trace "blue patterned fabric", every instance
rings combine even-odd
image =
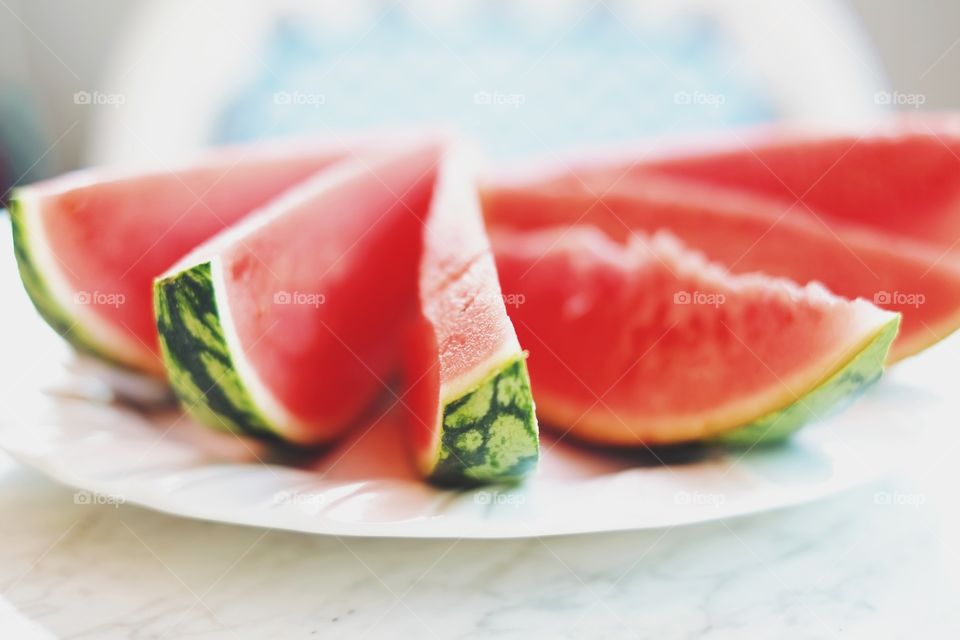
[[[246,86],[227,104],[215,135],[217,143],[297,133],[339,131],[417,123],[450,123],[483,141],[490,152],[503,156],[550,151],[584,143],[606,143],[656,133],[708,129],[774,119],[777,115],[765,91],[745,74],[725,34],[711,21],[688,15],[646,29],[630,24],[601,6],[580,19],[541,30],[488,9],[465,17],[460,24],[440,30],[401,8],[390,9],[348,33],[309,28],[293,17],[278,18]]]

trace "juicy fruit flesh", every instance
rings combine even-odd
[[[518,234],[500,233],[493,235],[503,290],[523,293],[526,302],[512,312],[520,339],[531,352],[529,363],[534,392],[542,418],[585,439],[618,444],[665,443],[697,439],[740,426],[793,403],[852,359],[895,317],[862,302],[846,302],[817,287],[798,288],[788,282],[757,276],[734,278],[678,247],[673,241],[660,237],[621,246],[589,227]]]
[[[478,192],[467,160],[460,149],[449,149],[442,159],[434,195],[423,229],[423,246],[417,289],[419,308],[407,339],[405,374],[410,437],[421,469],[434,482],[445,483],[515,480],[533,468],[538,457],[537,430],[522,353],[506,311],[480,209]]]
[[[423,317],[436,342],[442,380],[449,386],[456,386],[457,379],[476,372],[476,368],[505,348],[520,353],[514,331],[506,312],[488,237],[482,215],[476,183],[469,162],[462,151],[453,150],[445,157],[433,200],[423,228],[423,253],[418,283],[418,293]]]
[[[398,357],[397,325],[409,314],[414,297],[421,219],[430,199],[435,173],[435,153],[431,151],[360,173],[356,179],[325,192],[321,200],[304,203],[300,212],[289,213],[265,230],[232,247],[222,255],[226,296],[239,339],[251,364],[281,403],[308,421],[322,420],[337,422],[355,414],[374,392],[382,391]],[[325,216],[322,226],[310,221],[319,214]]]
[[[901,331],[891,352],[891,360],[901,359],[948,335],[960,322],[960,309],[955,292],[960,291],[960,267],[902,242],[894,247],[886,237],[865,229],[825,224],[819,220],[791,215],[791,207],[766,199],[660,177],[633,180],[627,177],[605,191],[597,184],[596,196],[584,186],[557,188],[487,188],[484,200],[485,213],[492,225],[531,230],[561,224],[592,224],[622,242],[638,232],[651,233],[664,229],[735,273],[758,272],[791,279],[801,284],[820,281],[836,294],[853,299],[861,296],[903,316]]]
[[[527,369],[513,329],[496,346],[470,345],[474,334],[492,326],[489,315],[504,315],[500,295],[487,300],[459,303],[465,306],[492,305],[492,309],[472,310],[469,317],[462,308],[457,316],[462,324],[459,331],[445,333],[445,355],[438,347],[438,330],[421,314],[412,324],[406,350],[405,374],[408,385],[402,399],[409,412],[408,433],[418,464],[428,477],[441,484],[455,484],[458,480],[472,482],[486,480],[510,481],[518,479],[535,467],[538,456],[537,426]],[[481,403],[486,408],[482,411],[477,410]]]
[[[351,425],[381,392],[402,358],[400,332],[414,318],[408,366],[423,367],[399,401],[411,409],[410,435],[426,476],[440,484],[515,481],[534,468],[538,454],[536,423],[525,365],[501,298],[493,258],[482,223],[475,183],[442,146],[431,142],[388,156],[340,164],[291,190],[228,231],[194,250],[155,284],[157,320],[171,381],[191,414],[210,425],[307,444],[329,441]]]
[[[866,304],[842,302],[814,290],[717,275],[667,241],[655,238],[649,248],[628,241],[638,230],[675,229],[678,236],[740,272],[763,270],[810,282],[835,276],[841,247],[851,254],[841,271],[853,272],[859,263],[871,276],[846,277],[849,291],[863,294],[871,277],[884,283],[866,295],[910,284],[925,265],[934,294],[960,282],[960,268],[932,269],[918,253],[902,252],[894,265],[866,231],[851,231],[842,238],[807,219],[789,224],[787,233],[765,228],[767,212],[751,214],[786,195],[777,191],[750,166],[741,173],[684,167],[678,176],[724,187],[728,181],[759,194],[735,224],[706,230],[716,219],[709,187],[685,185],[704,198],[692,204],[658,203],[652,212],[633,209],[650,182],[674,180],[669,166],[655,166],[623,181],[602,204],[611,215],[598,215],[568,190],[550,204],[537,206],[530,229],[556,223],[590,221],[627,244],[627,248],[576,230],[569,245],[554,235],[548,248],[537,233],[516,242],[505,233],[501,239],[504,293],[497,284],[497,273],[479,216],[461,215],[469,200],[437,196],[444,184],[433,166],[411,179],[423,161],[403,163],[395,182],[412,184],[399,200],[393,188],[365,185],[327,193],[322,208],[311,202],[235,242],[211,245],[217,293],[242,355],[278,402],[300,421],[322,426],[304,439],[326,440],[361,411],[385,382],[398,358],[396,340],[370,340],[394,332],[419,292],[421,329],[430,335],[419,355],[429,370],[422,371],[427,390],[412,403],[421,418],[413,436],[438,482],[516,478],[536,462],[536,429],[523,356],[503,304],[503,293],[540,299],[555,321],[544,323],[542,310],[516,310],[525,344],[558,345],[549,374],[536,374],[548,415],[591,438],[613,442],[671,442],[720,433],[761,405],[771,410],[802,393],[859,353],[883,323]],[[162,272],[189,247],[227,226],[220,209],[234,222],[247,214],[235,205],[262,195],[300,171],[295,183],[316,172],[288,163],[255,186],[220,192],[208,168],[177,176],[155,176],[138,186],[160,198],[144,199],[121,183],[91,194],[72,188],[44,203],[42,222],[58,260],[78,246],[103,245],[102,260],[86,260],[91,271],[78,274],[64,262],[66,277],[75,288],[124,300],[101,313],[153,350],[154,323],[147,328],[138,310],[151,306],[134,281],[149,271]],[[117,230],[82,215],[120,200],[133,207],[181,212],[162,232],[157,219],[139,222],[125,210],[115,217],[130,225],[132,244],[117,240]],[[647,304],[647,292],[672,286],[679,292],[726,300],[709,312],[696,303],[680,310]],[[958,198],[941,189],[919,204],[918,210],[943,212]],[[680,368],[687,377],[675,388],[657,394],[655,373]],[[850,203],[832,194],[838,217],[857,218],[864,200]],[[940,160],[924,166],[932,186],[951,179]],[[800,184],[811,174],[792,156],[771,159],[794,171]],[[166,239],[130,261],[117,284],[116,265],[157,237]],[[302,232],[320,210],[330,213],[322,236]],[[730,381],[718,372],[743,369],[732,392],[713,393]],[[199,202],[193,187],[212,183],[211,195]],[[668,318],[675,321],[655,341],[648,339]],[[918,336],[921,322],[910,320],[906,334]],[[781,346],[783,342],[804,343],[803,353]],[[900,203],[904,194],[889,192],[886,200]],[[348,313],[337,313],[345,299],[352,299]],[[748,369],[749,355],[764,368]],[[393,286],[384,285],[384,273],[393,276]],[[934,305],[935,315],[954,310]],[[803,243],[791,244],[800,228]],[[538,246],[535,260],[526,250]],[[707,336],[694,346],[692,336]]]
[[[728,149],[706,154],[685,154],[644,163],[636,168],[638,174],[651,173],[696,180],[710,184],[741,189],[792,203],[799,200],[820,214],[944,246],[952,246],[960,236],[960,120],[909,118],[898,125],[885,127],[875,134],[846,135],[779,140],[776,134],[731,144]]]
[[[783,126],[766,126],[730,135],[663,142],[653,145],[640,144],[631,149],[566,159],[533,172],[521,172],[521,179],[504,177],[506,183],[580,187],[587,182],[599,193],[624,181],[671,178],[748,193],[778,201],[783,208],[791,208],[791,216],[810,216],[861,225],[934,247],[940,252],[960,253],[960,116],[953,114],[903,115],[876,121],[847,131],[822,133]]]
[[[346,152],[340,147],[263,156],[245,150],[223,155],[209,165],[201,165],[174,172],[160,172],[102,178],[96,172],[71,174],[22,189],[19,194],[28,202],[37,203],[38,209],[26,211],[24,215],[39,216],[43,235],[67,284],[76,292],[75,300],[60,301],[70,316],[70,305],[83,304],[95,311],[98,318],[132,337],[146,351],[157,353],[157,341],[152,308],[152,280],[200,242],[233,223],[277,193],[334,162]]]
[[[232,386],[226,395],[242,399],[231,407],[254,406],[253,419],[238,421],[241,427],[273,430],[277,435],[299,442],[326,442],[351,424],[383,390],[399,356],[397,334],[414,301],[420,219],[432,193],[436,149],[430,146],[367,161],[344,162],[304,182],[225,233],[193,251],[156,285],[161,291],[188,277],[198,266],[211,265],[211,294],[216,297],[213,315],[223,330],[223,349],[228,356]],[[195,367],[185,375],[202,378],[207,369]],[[194,411],[202,418],[205,410]]]

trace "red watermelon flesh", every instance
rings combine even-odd
[[[826,384],[897,318],[861,300],[850,302],[832,295],[816,284],[801,288],[788,281],[760,275],[734,276],[687,250],[666,234],[646,235],[638,232],[625,244],[618,243],[590,225],[521,232],[500,230],[492,235],[503,291],[524,296],[525,301],[510,312],[521,341],[528,350],[531,380],[541,420],[580,438],[613,445],[660,444],[697,440],[753,423],[772,413],[780,417],[767,422],[774,429],[778,419],[791,420],[791,405],[802,405],[805,398],[816,407],[814,415],[825,409],[807,393]]]
[[[424,474],[434,481],[452,484],[518,480],[535,467],[538,453],[536,424],[524,358],[506,311],[480,209],[476,182],[462,151],[443,139],[336,165],[299,185],[192,252],[155,283],[155,307],[163,357],[175,390],[192,416],[211,426],[301,443],[327,442],[352,424],[403,367],[408,374],[404,392],[393,399],[409,412],[410,438]]]
[[[625,179],[612,186],[605,184],[592,191],[588,182],[562,186],[488,187],[484,193],[484,212],[491,226],[531,229],[560,225],[593,224],[623,242],[640,232],[651,233],[664,229],[735,273],[759,272],[790,279],[801,284],[820,282],[836,294],[850,298],[862,297],[903,315],[901,330],[889,356],[895,361],[917,352],[943,338],[960,326],[960,267],[906,241],[893,246],[888,236],[864,228],[843,224],[827,225],[815,218],[792,215],[792,208],[780,201],[679,180],[647,177],[641,180]],[[608,189],[604,196],[592,195]]]
[[[653,174],[694,180],[717,186],[740,189],[793,204],[800,201],[793,214],[809,214],[861,224],[960,252],[960,115],[950,114],[899,116],[840,132],[816,132],[782,126],[743,131],[704,141],[698,146],[688,142],[630,153],[616,153],[583,161],[571,159],[562,171],[573,184],[588,178],[602,176],[608,184],[627,178]]]
[[[409,421],[411,438],[421,470],[435,482],[460,484],[485,480],[517,480],[535,467],[538,453],[538,438],[523,353],[506,309],[482,215],[473,163],[463,147],[451,147],[444,155],[423,232],[423,246],[418,283],[418,311],[408,339],[405,401],[412,415]]]
[[[232,326],[233,367],[256,373],[250,377],[261,382],[269,394],[251,393],[263,408],[278,404],[289,421],[272,420],[283,428],[293,425],[310,433],[284,435],[297,441],[325,441],[352,421],[388,384],[400,357],[399,328],[413,310],[422,219],[433,194],[439,146],[430,142],[399,153],[383,152],[340,163],[291,189],[268,205],[189,254],[173,271],[217,257],[216,299],[228,303],[229,320],[221,313],[220,324]],[[258,386],[248,379],[248,388]]]
[[[65,299],[56,302],[75,323],[95,325],[82,328],[100,338],[97,351],[122,363],[153,372],[161,372],[151,300],[153,280],[202,241],[229,226],[282,191],[349,154],[348,145],[328,142],[305,144],[265,144],[223,149],[170,171],[131,172],[107,170],[86,170],[17,189],[15,212],[31,229],[26,235],[30,255],[52,254],[52,266],[40,271],[49,289],[57,289]],[[69,292],[123,302],[116,304],[91,304],[75,310]],[[52,279],[62,283],[59,287],[50,286]]]

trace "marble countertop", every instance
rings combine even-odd
[[[643,532],[500,541],[359,539],[313,536],[184,520],[129,506],[74,504],[73,492],[0,455],[0,636],[12,638],[309,638],[463,638],[512,637],[633,638],[940,638],[960,635],[960,520],[956,503],[957,472],[949,462],[953,444],[937,451],[944,463],[908,471],[894,479],[806,506],[713,524]]]

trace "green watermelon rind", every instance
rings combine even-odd
[[[234,356],[227,340],[219,311],[211,261],[206,261],[157,280],[154,285],[154,306],[162,356],[171,385],[187,413],[200,423],[223,431],[269,439],[280,438],[279,427],[266,417],[238,372]]]
[[[711,437],[707,441],[726,445],[747,446],[780,442],[786,439],[810,422],[825,417],[856,397],[882,376],[887,355],[899,329],[900,319],[899,314],[881,327],[872,340],[862,350],[837,372],[785,408],[772,412],[750,423]]]
[[[110,350],[109,346],[102,344],[87,331],[80,320],[70,313],[54,296],[34,257],[33,240],[28,232],[25,218],[26,212],[19,190],[15,190],[8,206],[12,230],[15,256],[20,277],[28,296],[38,313],[52,329],[78,351],[123,369],[130,370],[137,370],[121,357]]]
[[[467,392],[444,404],[436,456],[426,478],[434,484],[445,486],[467,486],[493,483],[512,484],[519,482],[536,469],[540,453],[538,429],[533,398],[524,354],[520,353],[501,364]]]

